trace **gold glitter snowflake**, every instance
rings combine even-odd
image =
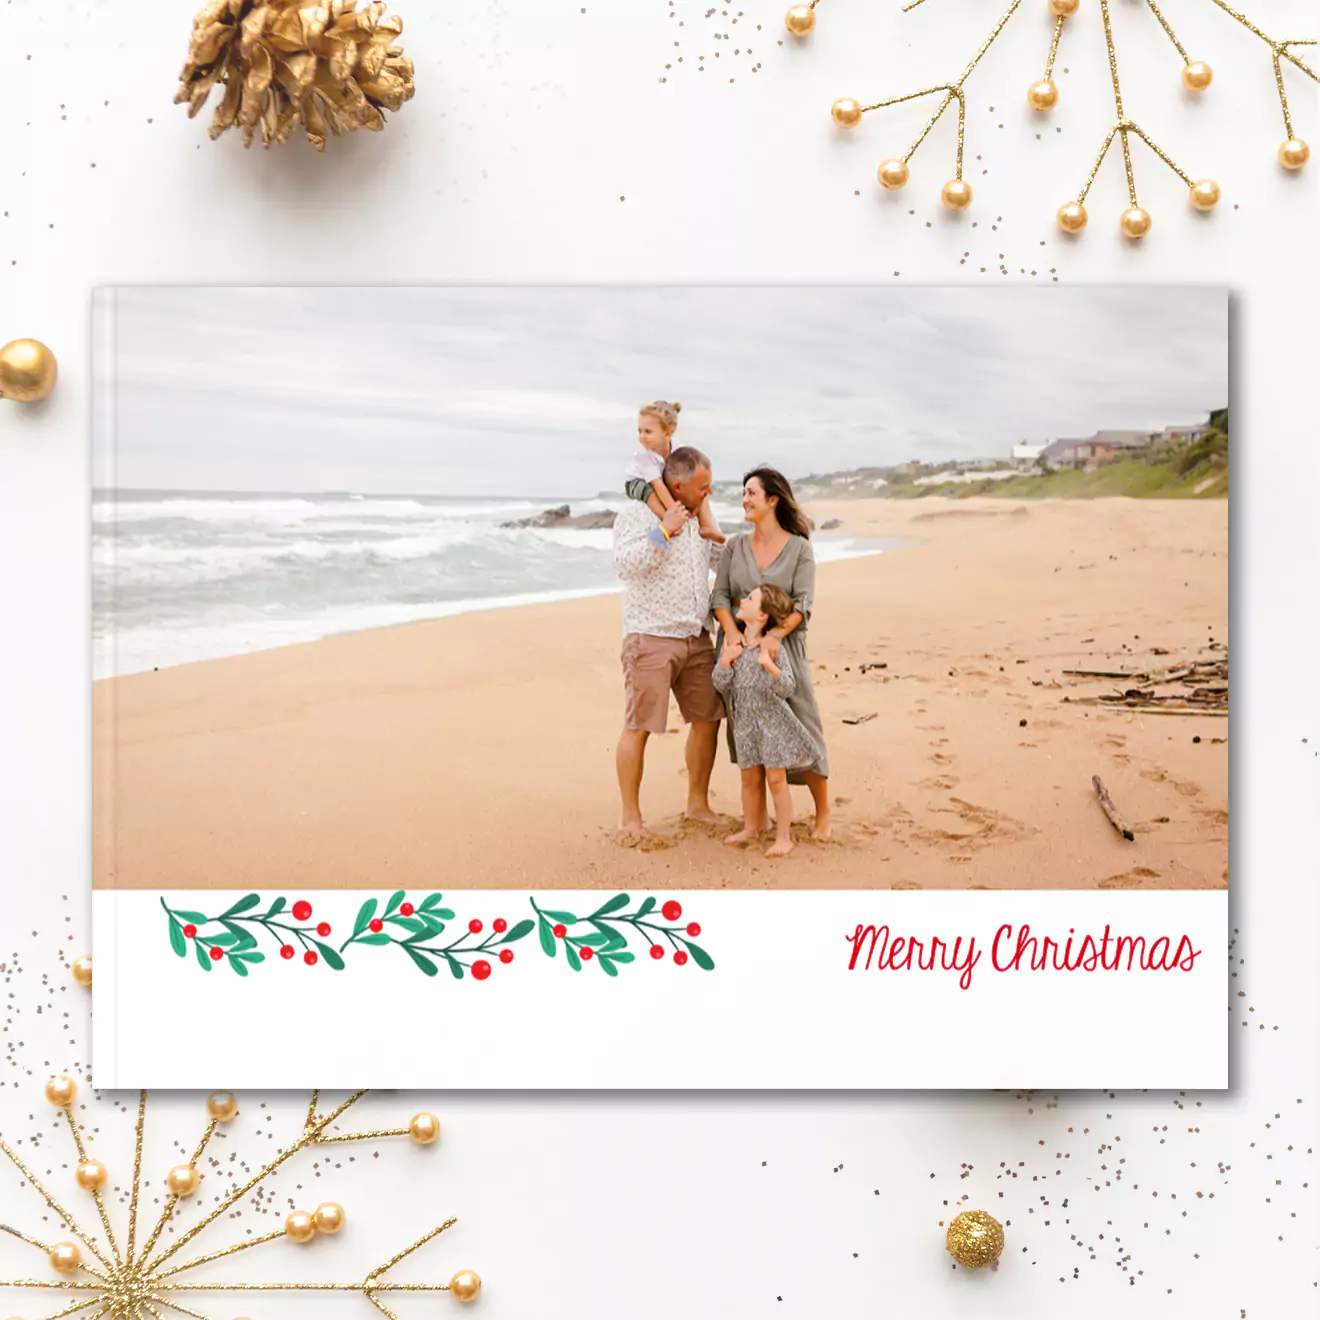
[[[387,1317],[398,1318],[380,1297],[388,1294],[447,1292],[460,1301],[473,1301],[482,1285],[474,1271],[460,1271],[446,1284],[404,1284],[383,1281],[388,1271],[457,1222],[451,1217],[355,1283],[249,1283],[191,1282],[182,1276],[200,1266],[278,1239],[303,1244],[318,1236],[338,1233],[345,1221],[345,1210],[335,1202],[324,1202],[313,1211],[294,1211],[279,1229],[175,1264],[178,1252],[286,1162],[309,1146],[407,1136],[419,1144],[431,1144],[440,1132],[436,1116],[420,1112],[403,1128],[343,1134],[331,1128],[367,1092],[359,1091],[322,1117],[319,1091],[312,1092],[303,1129],[296,1139],[243,1185],[226,1195],[215,1209],[167,1246],[156,1248],[180,1200],[191,1195],[201,1183],[197,1165],[218,1126],[238,1116],[238,1102],[231,1092],[215,1092],[207,1101],[209,1121],[189,1162],[172,1168],[165,1179],[170,1195],[155,1225],[139,1251],[137,1236],[147,1092],[140,1093],[126,1240],[121,1250],[101,1193],[109,1175],[106,1166],[88,1153],[84,1133],[72,1111],[77,1086],[65,1075],[46,1083],[46,1098],[65,1115],[78,1159],[73,1180],[91,1196],[105,1236],[98,1241],[29,1170],[14,1149],[0,1136],[0,1149],[77,1240],[50,1244],[1,1222],[0,1230],[40,1250],[58,1279],[0,1280],[0,1289],[49,1289],[77,1295],[77,1299],[44,1320],[86,1314],[89,1320],[164,1320],[162,1309],[201,1320],[202,1315],[177,1301],[180,1293],[223,1292],[359,1292]]]
[[[1058,226],[1067,234],[1077,235],[1087,226],[1086,198],[1114,142],[1121,144],[1130,205],[1119,221],[1124,235],[1137,241],[1151,229],[1151,214],[1139,205],[1131,147],[1133,137],[1147,146],[1187,185],[1190,206],[1201,213],[1214,210],[1222,190],[1214,180],[1189,175],[1127,112],[1120,82],[1118,57],[1110,16],[1109,0],[1099,0],[1116,116],[1081,190],[1057,211]],[[930,96],[942,95],[937,109],[904,155],[883,161],[876,174],[884,189],[901,189],[909,180],[909,161],[947,110],[956,103],[958,118],[954,177],[944,184],[940,196],[947,209],[960,212],[972,204],[973,192],[963,175],[967,80],[1024,2],[1013,0],[956,79],[865,105],[853,97],[840,98],[832,107],[833,121],[842,129],[854,128],[867,113]],[[1291,171],[1304,167],[1311,153],[1308,144],[1296,135],[1287,98],[1283,64],[1288,63],[1316,82],[1320,77],[1293,49],[1317,44],[1313,39],[1275,39],[1223,0],[1211,1],[1265,44],[1271,51],[1275,84],[1287,137],[1276,153],[1280,166]],[[1053,72],[1066,21],[1078,11],[1082,0],[1046,0],[1055,23],[1042,77],[1027,89],[1027,101],[1032,110],[1047,114],[1060,100]],[[1155,0],[1143,0],[1182,60],[1181,83],[1190,94],[1203,94],[1214,80],[1210,64],[1191,58]],[[801,39],[814,30],[818,0],[792,6],[784,21],[789,32]],[[918,7],[926,0],[910,0],[903,12]]]

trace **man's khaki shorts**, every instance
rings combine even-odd
[[[624,638],[621,655],[625,687],[625,728],[664,734],[667,727],[669,692],[673,692],[685,723],[718,722],[726,716],[723,703],[713,684],[712,674],[716,658],[711,636],[704,632],[693,638],[669,638],[633,633]]]

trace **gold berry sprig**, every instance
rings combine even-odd
[[[1147,146],[1187,185],[1189,205],[1200,213],[1214,210],[1222,194],[1215,180],[1191,176],[1126,111],[1120,82],[1117,52],[1107,0],[1099,0],[1116,115],[1080,192],[1057,210],[1057,224],[1066,234],[1079,235],[1089,222],[1085,200],[1114,142],[1121,146],[1130,204],[1119,219],[1122,233],[1134,241],[1142,238],[1152,229],[1151,215],[1139,202],[1131,149],[1133,137]],[[941,202],[952,211],[963,211],[973,202],[972,188],[962,176],[966,119],[965,83],[1019,9],[1023,0],[1013,0],[956,79],[868,104],[850,96],[838,99],[831,108],[833,122],[842,130],[855,128],[867,113],[936,94],[944,94],[936,110],[904,155],[884,160],[877,169],[878,182],[888,190],[902,189],[910,179],[909,162],[941,117],[955,102],[959,109],[954,175],[941,189]],[[1269,47],[1286,136],[1276,155],[1282,168],[1298,170],[1309,160],[1310,148],[1294,131],[1282,67],[1285,61],[1316,82],[1320,77],[1294,50],[1317,43],[1311,39],[1275,39],[1223,0],[1212,2]],[[1053,74],[1065,25],[1080,7],[1081,0],[1046,0],[1054,23],[1042,77],[1028,86],[1026,100],[1033,112],[1049,113],[1061,99]],[[1181,60],[1180,82],[1189,93],[1201,94],[1211,86],[1215,74],[1208,63],[1191,57],[1155,0],[1144,1]],[[791,8],[785,18],[787,30],[797,38],[806,38],[815,28],[817,0]],[[917,8],[925,0],[909,0],[902,12]]]

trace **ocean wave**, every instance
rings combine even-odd
[[[409,498],[357,496],[317,499],[297,497],[214,499],[181,496],[156,500],[94,501],[92,508],[92,522],[109,526],[167,520],[183,520],[206,524],[238,523],[272,523],[281,525],[342,519],[360,521],[364,518],[392,520],[423,517],[446,521],[492,519],[514,517],[546,505],[530,501],[504,500],[485,503],[426,501]]]

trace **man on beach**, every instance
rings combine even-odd
[[[665,464],[663,478],[675,502],[660,519],[646,503],[630,500],[614,522],[614,569],[624,585],[622,666],[625,692],[625,718],[615,757],[621,798],[621,833],[634,836],[644,831],[639,798],[646,744],[651,734],[666,732],[670,691],[689,727],[686,751],[688,798],[685,814],[690,819],[716,821],[709,803],[709,788],[724,707],[711,679],[716,658],[711,633],[709,574],[720,548],[701,536],[697,514],[713,485],[710,459],[692,447],[675,447]]]

